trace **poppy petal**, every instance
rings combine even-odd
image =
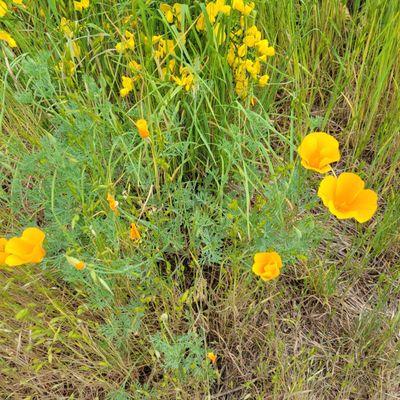
[[[31,253],[33,249],[33,246],[27,241],[21,238],[11,238],[7,243],[5,247],[5,251],[10,254],[16,255],[20,257],[25,258],[25,255]]]
[[[15,255],[8,255],[6,259],[5,260],[5,264],[12,267],[15,266],[19,266],[25,264],[26,262],[25,260]]]
[[[378,196],[373,190],[367,189],[360,192],[353,204],[356,209],[356,213],[355,218],[358,222],[363,223],[367,221],[372,218],[375,213],[377,209],[377,204]]]
[[[340,175],[337,180],[337,185],[335,195],[335,202],[338,204],[346,203],[344,204],[350,205],[354,201],[357,196],[364,188],[364,181],[357,175],[353,173],[347,173],[345,172]]]
[[[318,192],[318,196],[322,199],[324,205],[328,207],[331,202],[333,202],[335,195],[337,180],[338,179],[333,176],[327,176],[321,181]]]
[[[34,227],[30,228],[28,228],[23,231],[22,238],[23,238],[30,242],[34,244],[41,245],[43,242],[45,238],[45,233],[39,229]]]

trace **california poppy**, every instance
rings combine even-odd
[[[216,364],[217,358],[217,357],[214,352],[209,352],[207,353],[207,357],[211,362],[212,364]]]
[[[262,279],[266,281],[271,280],[276,278],[280,275],[280,271],[282,267],[282,261],[280,256],[278,253],[273,251],[274,252],[264,252],[256,253],[254,257],[254,263],[252,269],[252,271]]]
[[[42,246],[45,238],[45,233],[38,228],[26,228],[21,237],[16,237],[9,239],[5,245],[4,250],[7,254],[5,260],[5,264],[9,266],[17,266],[32,263],[38,263],[42,261],[46,253]]]
[[[318,196],[322,199],[323,203],[333,215],[340,219],[345,219],[354,218],[361,223],[368,221],[373,216],[377,209],[377,194],[372,190],[368,189],[364,189],[365,183],[359,176],[353,173],[341,173],[339,177],[331,176],[327,176],[321,181],[318,192]]]
[[[321,173],[325,173],[331,171],[330,163],[335,162],[340,160],[339,142],[334,137],[324,132],[312,132],[304,138],[298,149],[301,159],[301,164],[307,169],[313,170]]]

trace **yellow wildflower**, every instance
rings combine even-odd
[[[181,65],[180,70],[181,77],[177,76],[172,77],[176,84],[182,87],[187,91],[189,91],[193,85],[194,81],[194,77],[187,67],[182,67]]]
[[[224,4],[227,2],[224,0],[217,0],[214,2],[212,1],[206,4],[206,13],[211,24],[214,24],[219,13],[229,15],[231,10],[231,6]],[[200,31],[205,30],[205,18],[204,14],[201,14],[198,19],[196,25],[196,29]]]
[[[275,54],[275,49],[271,46],[269,46],[269,44],[268,40],[264,39],[265,40],[261,40],[256,43],[255,46],[259,54],[262,56],[268,57],[276,55]]]
[[[168,23],[172,24],[174,19],[174,15],[172,11],[172,7],[169,4],[163,3],[160,4],[160,9],[163,14],[165,17]]]
[[[73,61],[71,60],[65,60],[67,59],[60,61],[58,65],[59,69],[67,76],[71,76],[74,74],[75,70],[75,65]]]
[[[238,49],[238,56],[240,57],[244,57],[247,53],[247,46],[248,45],[245,44],[241,45]]]
[[[114,196],[109,193],[107,195],[107,200],[109,204],[110,209],[116,214],[118,214],[118,208],[119,202],[115,200]]]
[[[13,48],[17,47],[16,41],[14,40],[10,34],[2,30],[0,30],[0,41],[4,41],[7,42],[10,47]]]
[[[181,24],[182,20],[182,15],[183,13],[182,8],[182,4],[178,3],[175,3],[173,6],[173,13],[176,18],[179,26]]]
[[[133,60],[129,62],[128,66],[132,72],[137,72],[141,70],[142,68],[142,66],[138,63],[135,61]]]
[[[147,121],[144,119],[140,119],[136,121],[136,126],[138,130],[140,137],[144,139],[145,138],[149,137],[150,133],[148,127]]]
[[[216,0],[215,5],[216,7],[218,12],[227,15],[229,15],[231,11],[231,6],[227,5],[226,4],[226,0]]]
[[[249,59],[247,59],[245,63],[245,66],[248,73],[254,78],[258,77],[257,76],[260,72],[261,66],[259,61],[253,61]]]
[[[140,233],[136,225],[132,221],[130,229],[130,239],[135,240],[139,240],[141,237]]]
[[[205,30],[205,19],[204,14],[201,14],[198,18],[196,24],[196,28],[198,31],[202,31]]]
[[[268,83],[269,79],[269,75],[265,74],[266,75],[262,75],[259,79],[259,82],[258,82],[261,87],[265,87]]]
[[[241,79],[243,80],[238,80],[236,81],[235,90],[239,97],[243,98],[247,97],[248,93],[248,88],[249,84],[248,79]]]
[[[235,48],[234,45],[231,44],[228,54],[227,59],[228,64],[231,66],[233,65],[236,56],[235,52]]]
[[[60,25],[60,29],[67,37],[72,38],[74,34],[72,29],[71,28],[71,21],[67,19],[64,17],[62,17],[61,20]]]
[[[209,352],[208,354],[207,352],[207,357],[211,362],[212,364],[216,364],[217,358],[217,357],[214,352]]]
[[[253,2],[248,3],[250,4],[245,4],[244,0],[233,0],[232,4],[232,8],[238,11],[244,15],[247,16],[252,12],[255,7],[255,3]]]
[[[120,42],[116,45],[116,49],[118,53],[122,53],[130,49],[131,50],[133,50],[135,45],[134,37],[133,33],[129,32],[130,31],[125,31],[124,36],[121,42]]]
[[[131,78],[126,76],[122,76],[122,84],[123,88],[120,91],[120,93],[121,97],[125,97],[133,90],[134,84],[134,79]]]
[[[90,0],[82,0],[80,1],[74,1],[74,9],[77,11],[82,11],[84,9],[88,8],[90,5]]]
[[[4,1],[0,0],[0,17],[1,17],[5,16],[8,10],[7,4]]]

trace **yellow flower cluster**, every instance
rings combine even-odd
[[[203,12],[198,19],[196,25],[197,30],[201,31],[205,30],[206,16],[207,15],[209,21],[211,25],[214,25],[219,14],[229,15],[231,11],[231,6],[227,5],[225,0],[215,0],[217,1],[208,2],[206,5],[206,15]]]
[[[353,173],[344,172],[338,176],[326,176],[321,182],[319,187],[318,194],[324,204],[329,210],[334,215],[339,219],[346,219],[353,218],[362,223],[368,221],[375,213],[377,209],[377,194],[373,191],[369,189],[365,189],[365,183],[359,176]],[[323,174],[332,171],[331,163],[340,160],[339,143],[335,138],[324,132],[312,132],[304,138],[298,149],[299,154],[301,158],[301,164],[307,169],[313,170]]]
[[[245,16],[247,16],[251,14],[255,7],[255,3],[253,2],[249,2],[247,5],[244,0],[233,0],[232,5],[232,7],[233,9],[238,11]]]
[[[255,25],[247,27],[247,18],[255,8],[255,3],[242,0],[233,0],[231,5],[225,0],[217,0],[207,2],[204,10],[198,17],[196,21],[196,30],[205,31],[207,24],[211,25],[217,43],[221,45],[226,42],[227,36],[224,25],[221,21],[221,17],[231,15],[233,10],[237,18],[236,29],[229,37],[230,45],[227,60],[233,72],[236,93],[243,99],[247,97],[250,89],[250,83],[257,82],[262,88],[268,84],[269,76],[263,72],[263,65],[269,57],[275,54],[274,49],[262,35]],[[147,38],[144,38],[145,46],[151,46],[152,56],[155,61],[161,80],[167,79],[189,92],[195,83],[195,75],[190,65],[179,65],[176,60],[180,57],[176,53],[177,44],[174,39],[167,38],[163,35],[154,35],[149,44]],[[181,31],[185,4],[178,3],[170,4],[164,2],[159,5],[160,12],[168,23],[175,25]],[[134,61],[131,71],[137,74],[132,77],[125,74],[121,79],[122,86],[119,91],[122,97],[128,96],[134,90],[134,83],[138,77],[138,72],[142,67],[137,68],[138,64]],[[122,54],[134,49],[135,45],[133,34],[126,30],[122,41],[116,45],[116,51]],[[180,32],[180,36],[178,40],[184,43],[187,32]],[[127,67],[131,67],[130,61]]]
[[[247,26],[247,18],[255,8],[255,2],[249,2],[247,3],[243,0],[233,0],[232,5],[227,5],[225,0],[210,1],[206,4],[205,11],[197,19],[196,27],[198,31],[205,31],[207,20],[211,24],[216,40],[219,45],[225,43],[227,36],[219,20],[219,15],[232,15],[236,13],[238,23],[230,34],[230,42],[227,60],[233,72],[236,93],[243,99],[248,96],[251,82],[256,82],[262,87],[266,86],[269,80],[269,76],[262,72],[263,67],[262,64],[267,62],[267,58],[273,56],[275,52],[274,48],[268,44],[268,40],[262,38],[262,34],[255,25]]]
[[[119,42],[116,46],[116,51],[119,53],[123,53],[127,51],[128,50],[133,50],[135,46],[134,36],[133,33],[132,33],[127,30],[125,33],[123,38],[121,42]]]
[[[75,60],[80,58],[81,54],[81,49],[76,39],[74,39],[76,32],[78,28],[78,24],[62,16],[60,23],[59,29],[65,36],[67,40],[65,44],[65,50],[62,54],[61,60],[58,65],[58,69],[67,76],[72,76],[74,73],[76,68],[76,64]]]
[[[165,17],[167,21],[170,25],[175,23],[178,27],[179,28],[181,27],[182,19],[182,4],[178,3],[173,4],[172,6],[166,3],[161,3],[160,6],[160,10]]]
[[[140,137],[144,139],[149,137],[150,135],[149,129],[148,128],[148,124],[146,120],[144,119],[140,119],[136,121],[136,126],[138,130]]]
[[[247,98],[249,91],[249,85],[250,81],[257,82],[262,87],[266,86],[269,80],[269,75],[262,73],[262,64],[266,62],[268,57],[275,55],[275,50],[269,44],[267,39],[262,39],[262,34],[255,25],[251,26],[245,30],[244,23],[241,23],[242,27],[231,33],[231,42],[227,58],[228,63],[232,68],[234,77],[236,94],[242,98]]]
[[[45,234],[38,228],[26,228],[21,237],[14,237],[10,239],[0,238],[0,265],[13,267],[33,263],[38,263],[42,261],[46,253],[43,247],[43,242],[45,238]]]
[[[60,23],[60,31],[65,34],[66,37],[69,38],[73,38],[74,36],[75,27],[73,23],[68,19],[67,19],[64,17],[62,17]]]
[[[157,66],[161,79],[168,79],[188,91],[193,87],[194,81],[194,76],[190,68],[181,65],[178,67],[175,60],[176,55],[175,51],[176,45],[175,41],[171,39],[166,39],[159,35],[154,35],[151,39],[151,46],[152,56]],[[121,97],[126,97],[133,91],[135,82],[139,79],[142,66],[133,60],[128,63],[129,69],[133,76],[134,77],[123,75],[121,79],[122,87],[120,90]],[[125,51],[127,48],[126,41],[118,44],[124,44],[124,46],[119,48]],[[132,39],[131,46],[134,47],[133,37]],[[175,8],[171,7],[171,13]],[[182,40],[184,40],[184,36],[182,36]]]
[[[153,53],[153,57],[154,57],[156,61],[160,62],[162,59],[166,57],[175,55],[175,43],[174,41],[169,39],[165,39],[160,35],[156,35],[152,37]]]
[[[117,43],[115,48],[118,53],[124,56],[127,61],[127,68],[128,70],[127,75],[123,75],[121,78],[122,88],[120,89],[120,93],[121,97],[126,97],[133,91],[134,87],[134,83],[140,79],[141,75],[142,67],[139,63],[132,59],[134,49],[136,44],[135,39],[134,33],[126,29],[123,36],[121,41]],[[136,27],[136,21],[131,21],[131,17],[124,18],[124,23],[128,23],[132,28]]]
[[[192,88],[194,81],[194,76],[190,71],[188,67],[179,66],[179,74],[181,75],[173,75],[172,78],[175,83],[179,86],[183,87],[186,91],[188,91]]]
[[[76,11],[80,11],[80,12],[86,9],[90,6],[90,0],[82,0],[80,1],[74,1],[74,8]]]

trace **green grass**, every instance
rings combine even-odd
[[[37,225],[46,232],[46,259],[39,265],[0,270],[0,397],[6,399],[282,399],[393,399],[399,397],[400,199],[400,91],[400,3],[392,0],[355,1],[348,8],[344,1],[282,0],[256,1],[256,24],[277,51],[266,66],[271,81],[265,89],[254,87],[255,104],[236,98],[231,70],[226,62],[227,46],[218,44],[209,28],[200,34],[192,26],[204,3],[188,1],[182,25],[187,34],[187,42],[178,41],[177,62],[192,68],[196,83],[188,93],[173,83],[161,80],[144,38],[163,33],[176,40],[180,32],[162,18],[156,1],[94,1],[84,13],[73,12],[72,1],[37,0],[0,18],[0,28],[10,32],[19,45],[13,52],[1,41],[0,154],[0,236],[19,235],[24,227]],[[375,217],[364,225],[331,217],[316,195],[320,176],[302,168],[296,150],[301,138],[313,130],[326,130],[339,140],[343,157],[334,170],[358,172],[379,195],[379,208]],[[128,98],[119,97],[121,75],[126,73],[127,59],[114,51],[128,23],[123,19],[131,14],[137,23],[134,59],[145,67],[143,78]],[[58,65],[65,51],[66,38],[59,30],[61,16],[78,22],[75,37],[82,51],[73,77],[61,76]],[[268,249],[277,249],[285,263],[280,278],[265,284],[251,273],[253,254]],[[141,140],[133,123],[142,116],[149,121],[152,141]],[[79,272],[66,262],[65,254],[85,260],[87,268]],[[109,211],[106,195],[113,192],[120,205],[119,217]],[[143,237],[138,244],[129,239],[129,223],[137,223]],[[208,350],[219,357],[215,367],[206,358]],[[220,22],[229,30],[234,19],[224,16]]]

